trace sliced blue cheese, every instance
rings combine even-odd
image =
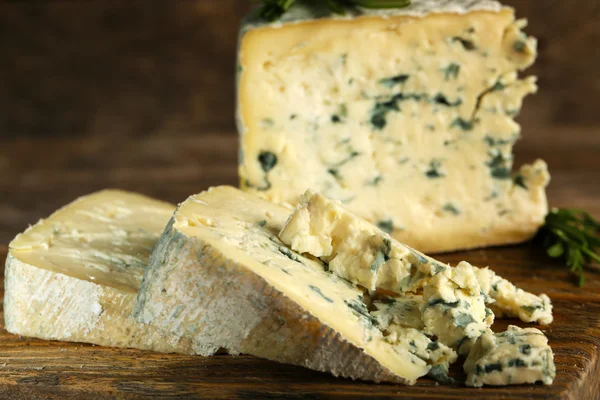
[[[506,385],[542,382],[547,385],[552,384],[556,374],[552,350],[548,345],[548,340],[540,330],[533,328],[522,329],[511,325],[507,331],[495,334],[491,332],[487,332],[481,336],[473,347],[464,365],[464,369],[467,374],[466,385],[480,387],[484,385]]]
[[[138,321],[190,340],[201,355],[211,355],[221,347],[234,354],[244,353],[356,379],[397,382],[411,384],[428,373],[438,358],[409,350],[410,341],[386,339],[375,318],[370,312],[363,291],[348,281],[325,270],[326,265],[319,260],[290,250],[277,236],[291,210],[234,188],[223,185],[190,197],[179,206],[154,250],[141,287],[134,313]]]
[[[148,327],[135,321],[131,315],[143,275],[152,250],[174,209],[173,205],[137,194],[115,190],[106,190],[82,197],[67,205],[15,237],[10,244],[5,270],[4,316],[6,329],[13,334],[43,339],[82,342],[115,347],[129,347],[162,352],[194,353],[189,340],[165,333],[157,327]]]
[[[424,252],[437,252],[521,242],[533,237],[547,213],[545,188],[549,180],[546,164],[541,159],[514,172],[512,148],[520,136],[520,127],[514,120],[525,96],[536,91],[535,77],[519,78],[517,73],[531,65],[536,57],[536,40],[523,32],[525,21],[516,20],[512,9],[490,0],[415,1],[407,8],[384,11],[360,10],[341,16],[329,13],[325,7],[296,4],[278,21],[271,23],[250,19],[242,26],[239,49],[237,114],[241,145],[239,173],[241,187],[275,202],[296,204],[300,194],[310,188],[343,202],[351,211],[387,230],[392,237]]]
[[[425,325],[424,332],[437,336],[440,342],[457,350],[460,355],[467,355],[476,339],[487,331],[494,321],[494,314],[485,304],[486,298],[481,289],[476,277],[474,268],[466,262],[461,262],[455,267],[444,271],[434,276],[423,288],[423,300],[422,319]]]
[[[288,219],[279,235],[282,241],[296,251],[318,257],[327,264],[329,270],[339,276],[364,287],[373,293],[377,288],[397,293],[414,292],[426,286],[435,275],[447,271],[450,267],[399,242],[384,232],[381,226],[377,227],[349,211],[339,202],[309,190],[302,197],[299,204]],[[477,268],[469,265],[469,277],[473,271],[479,289],[474,290],[478,295],[481,290],[484,299],[491,309],[501,315],[520,318],[523,322],[537,322],[541,324],[548,324],[552,322],[552,306],[548,297],[543,294],[538,296],[524,291],[496,274],[488,268]],[[470,286],[475,287],[475,282]]]

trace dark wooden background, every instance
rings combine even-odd
[[[234,72],[238,22],[249,8],[247,0],[144,1],[140,0],[80,1],[0,1],[0,262],[4,257],[8,241],[27,226],[80,195],[109,186],[133,190],[175,202],[215,184],[237,184],[237,140],[234,123]],[[63,398],[67,395],[90,398],[127,398],[131,396],[239,398],[366,397],[394,396],[463,398],[466,391],[437,388],[427,381],[413,388],[350,382],[290,366],[283,366],[250,357],[192,358],[23,339],[6,334],[0,323],[0,398]],[[531,22],[528,32],[539,38],[540,60],[527,72],[539,76],[540,93],[527,99],[519,120],[523,126],[523,138],[516,146],[517,164],[540,157],[548,161],[553,176],[549,194],[551,205],[586,208],[600,218],[600,0],[506,0]],[[559,373],[554,387],[535,386],[468,392],[478,398],[597,398],[600,391],[600,283],[599,272],[589,271],[587,288],[578,290],[561,263],[549,262],[540,250],[528,245],[517,248],[476,250],[468,253],[442,256],[446,262],[465,258],[482,265],[488,264],[529,291],[548,291],[555,305],[556,321],[547,331],[555,351]]]

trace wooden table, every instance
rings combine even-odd
[[[107,187],[125,188],[175,202],[212,185],[237,183],[237,140],[233,123],[233,71],[237,23],[247,8],[246,0],[198,1],[111,1],[98,2],[8,2],[0,5],[0,47],[4,53],[0,62],[0,216],[0,260],[4,259],[8,241],[27,226],[80,195]],[[600,272],[589,269],[585,288],[579,289],[565,267],[547,258],[537,246],[527,245],[444,255],[441,259],[452,263],[465,259],[482,266],[487,265],[528,291],[548,293],[555,306],[555,323],[544,329],[556,354],[557,377],[553,386],[537,385],[480,389],[440,386],[424,378],[414,387],[356,382],[248,356],[188,357],[19,338],[0,330],[0,399],[118,398],[325,398],[384,398],[393,396],[426,399],[451,398],[502,399],[600,399]],[[586,208],[600,218],[600,87],[598,80],[600,53],[595,51],[600,34],[598,0],[578,0],[576,6],[556,0],[509,0],[531,22],[528,31],[540,38],[541,57],[531,73],[540,76],[541,93],[527,100],[522,114],[523,138],[516,146],[516,165],[539,157],[547,160],[553,177],[548,193],[551,205]],[[499,321],[494,327],[501,330],[509,321]]]

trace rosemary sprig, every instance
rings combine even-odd
[[[563,258],[570,270],[579,275],[579,286],[583,286],[585,281],[584,268],[587,264],[594,262],[600,263],[600,222],[596,220],[587,212],[577,209],[552,209],[546,217],[544,226],[540,230],[539,234],[542,239],[548,255],[553,258]]]
[[[411,0],[311,0],[262,0],[262,5],[258,11],[258,15],[266,20],[273,21],[277,19],[287,12],[297,1],[309,3],[321,2],[327,6],[333,13],[344,14],[345,10],[359,6],[359,7],[376,9],[389,8],[403,8],[411,5]]]

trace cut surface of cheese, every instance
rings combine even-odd
[[[480,335],[487,331],[494,321],[494,314],[485,304],[486,297],[481,290],[475,274],[474,268],[466,262],[461,262],[454,268],[450,268],[433,276],[423,288],[423,296],[424,304],[422,310],[422,317],[425,327],[425,332],[436,336],[439,341],[455,349],[460,355],[467,355],[472,345]]]
[[[489,331],[481,336],[472,349],[464,365],[464,370],[468,374],[466,384],[470,386],[480,387],[484,385],[504,385],[542,382],[548,385],[552,383],[556,373],[552,351],[545,336],[540,330],[533,328],[522,329],[511,325],[507,331],[495,334]]]
[[[520,289],[507,280],[497,275],[488,268],[476,268],[477,279],[484,294],[494,299],[494,303],[490,304],[490,307],[499,318],[503,316],[517,318],[525,322],[534,322],[543,325],[547,325],[553,322],[552,305],[548,296],[542,293],[538,296]]]
[[[341,17],[328,14],[322,9],[296,5],[276,23],[250,21],[241,28],[238,75],[238,129],[241,137],[240,186],[275,202],[297,203],[298,196],[310,187],[342,202],[352,211],[389,232],[391,236],[423,252],[438,252],[520,242],[532,238],[547,214],[545,188],[549,180],[546,164],[541,159],[512,173],[512,147],[520,135],[520,127],[514,120],[526,95],[537,91],[534,77],[519,79],[517,73],[534,63],[537,41],[523,33],[524,21],[516,21],[512,10],[490,0],[419,1],[404,9],[376,12],[361,11]]]
[[[349,211],[339,202],[309,190],[302,197],[299,204],[288,219],[279,235],[282,241],[296,251],[318,257],[328,265],[328,269],[339,276],[373,291],[380,289],[396,293],[415,292],[431,284],[437,285],[438,289],[428,288],[429,297],[435,293],[448,295],[446,301],[454,302],[456,295],[446,291],[451,290],[452,282],[462,282],[461,288],[474,294],[469,300],[480,304],[482,299],[498,314],[519,318],[525,322],[537,322],[544,325],[552,322],[552,306],[548,297],[543,294],[539,296],[526,292],[496,274],[488,268],[476,268],[465,262],[459,263],[460,271],[452,271],[450,267],[399,242],[377,227]],[[484,322],[488,317],[491,311],[478,307],[476,321]],[[453,347],[456,341],[451,340],[443,342]],[[472,333],[468,336],[471,341],[477,338]],[[457,313],[459,309],[453,309],[451,314]],[[438,320],[427,317],[432,323]],[[439,326],[440,330],[446,332],[446,328]],[[463,351],[468,351],[469,342]],[[474,313],[476,308],[470,308]]]
[[[291,210],[234,188],[223,185],[190,197],[179,206],[153,253],[140,290],[134,314],[137,320],[190,339],[201,354],[210,355],[222,347],[233,353],[246,353],[281,362],[295,364],[341,376],[365,380],[398,382],[412,384],[419,377],[427,374],[435,363],[447,363],[454,353],[449,349],[442,355],[425,349],[431,340],[414,331],[386,339],[374,315],[370,312],[363,291],[348,281],[326,271],[324,263],[312,257],[306,257],[289,249],[277,236]],[[410,348],[410,343],[418,336],[425,348],[423,353]]]
[[[456,361],[457,355],[453,349],[443,344],[440,340],[434,339],[432,335],[424,332],[425,326],[421,317],[421,309],[424,303],[422,296],[405,295],[400,297],[389,297],[383,300],[377,300],[372,303],[376,310],[371,313],[376,319],[379,327],[388,342],[393,345],[397,343],[403,349],[404,343],[409,343],[409,351],[422,359],[427,360],[432,364],[430,375],[442,383],[449,380],[448,375],[449,365]]]
[[[346,210],[337,202],[309,190],[303,196],[299,205],[287,221],[279,236],[281,240],[297,252],[306,253],[319,258],[328,264],[329,270],[339,276],[368,289],[372,292],[379,288],[401,293],[415,290],[422,287],[422,280],[444,270],[447,266],[425,256],[393,239],[387,234],[368,222]]]
[[[83,342],[115,347],[129,347],[166,352],[193,353],[189,341],[137,323],[131,315],[143,274],[153,247],[175,208],[173,205],[136,194],[117,190],[105,190],[82,197],[67,205],[20,234],[10,244],[5,270],[5,287],[4,312],[6,329],[11,333],[44,339]]]

